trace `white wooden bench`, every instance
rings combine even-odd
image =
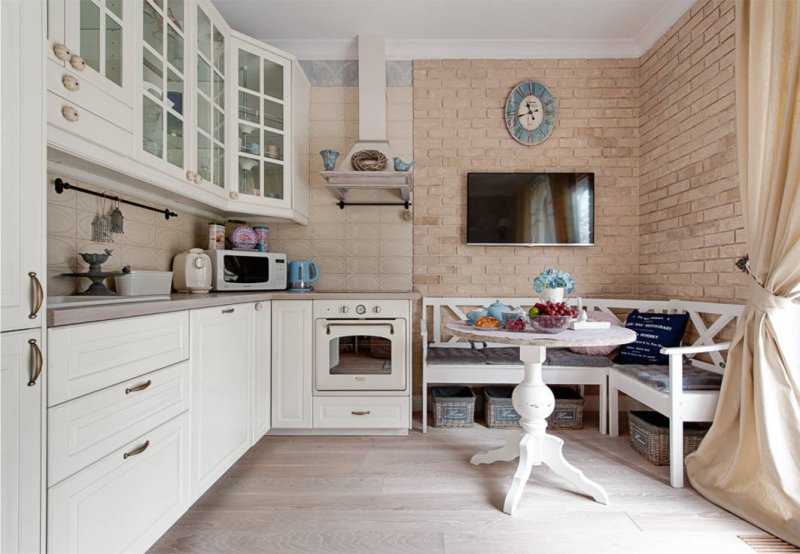
[[[667,313],[688,312],[691,322],[690,331],[695,338],[691,345],[661,350],[669,357],[669,366],[652,366],[636,374],[638,366],[578,367],[554,364],[546,365],[543,370],[544,381],[549,384],[599,385],[599,431],[605,434],[610,411],[610,435],[618,436],[618,390],[670,418],[671,460],[683,460],[683,421],[711,421],[714,416],[719,390],[684,390],[693,385],[684,381],[684,356],[692,360],[692,367],[686,370],[687,380],[709,377],[702,369],[721,375],[724,370],[724,359],[722,353],[730,344],[714,342],[720,334],[735,324],[744,307],[739,305],[693,302],[676,300],[664,301],[603,299],[583,298],[583,305],[590,313],[595,310],[615,315],[622,323],[630,311]],[[427,432],[427,391],[429,385],[446,384],[518,384],[523,376],[522,362],[518,361],[495,365],[484,363],[446,363],[447,356],[430,356],[433,349],[455,348],[468,349],[474,347],[468,342],[446,334],[445,323],[465,320],[470,309],[490,304],[499,298],[441,298],[425,297],[423,301],[421,328],[423,355],[422,388],[422,431]],[[502,297],[498,299],[508,305],[528,307],[536,303],[538,299]],[[683,463],[671,465],[671,485],[682,487]],[[694,358],[701,353],[710,357],[709,362]],[[499,348],[505,345],[489,343],[485,348]],[[569,299],[569,303],[574,305],[576,299]]]

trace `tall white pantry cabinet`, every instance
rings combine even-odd
[[[2,333],[2,361],[0,387],[1,428],[0,439],[0,552],[38,552],[44,549],[43,480],[44,392],[46,374],[43,370],[46,267],[44,255],[45,187],[45,166],[44,34],[45,16],[43,3],[23,0],[0,0],[0,33],[2,136],[0,223],[2,230],[0,250]]]

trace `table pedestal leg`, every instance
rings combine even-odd
[[[520,356],[525,365],[525,378],[514,390],[512,397],[514,407],[520,415],[521,432],[508,432],[506,438],[506,443],[500,448],[473,456],[471,463],[476,464],[509,461],[519,457],[519,463],[505,500],[503,511],[512,515],[517,507],[531,472],[532,466],[545,463],[558,475],[568,480],[579,491],[590,496],[600,503],[607,504],[608,498],[604,490],[565,460],[562,452],[563,440],[546,433],[547,424],[546,419],[554,410],[555,400],[552,392],[542,380],[542,367],[546,354],[545,346],[521,346]]]

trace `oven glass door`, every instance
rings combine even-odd
[[[379,320],[336,320],[318,319],[316,323],[316,354],[315,389],[321,391],[401,391],[406,389],[406,359],[405,344],[406,323],[405,319]]]

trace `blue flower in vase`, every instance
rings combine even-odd
[[[397,171],[409,171],[414,165],[416,161],[411,161],[410,163],[406,163],[397,157],[393,157],[394,165],[394,169]]]
[[[339,155],[339,152],[334,150],[326,149],[319,152],[322,157],[324,166],[326,171],[334,171],[336,161]]]

